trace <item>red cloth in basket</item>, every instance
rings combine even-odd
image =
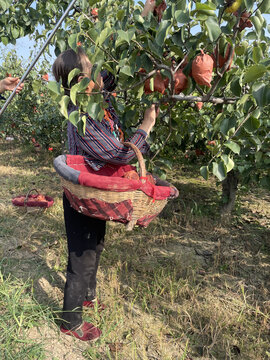
[[[131,170],[136,170],[135,166],[127,165],[118,165],[108,164],[98,171],[94,171],[87,163],[84,157],[79,155],[67,155],[66,165],[81,172],[78,178],[80,185],[92,187],[103,190],[107,190],[120,192],[124,191],[141,190],[147,195],[155,199],[160,200],[167,199],[170,194],[170,187],[164,186],[156,186],[147,181],[144,183],[136,180],[128,179],[122,177],[125,173]]]
[[[82,156],[76,155],[66,155],[66,164],[71,168],[80,172],[78,179],[79,184],[81,185],[98,189],[118,192],[133,191],[139,190],[144,192],[148,196],[153,198],[153,201],[158,200],[163,200],[168,198],[170,194],[170,187],[164,186],[156,186],[152,184],[147,180],[145,182],[123,178],[124,174],[131,170],[136,170],[135,166],[127,165],[116,165],[108,164],[98,171],[94,171],[87,163],[86,159]],[[64,187],[64,191],[72,207],[79,212],[87,216],[93,217],[105,220],[117,221],[125,224],[131,221],[133,212],[133,205],[131,200],[127,200],[111,203],[94,198],[79,198],[68,189]],[[141,218],[137,220],[137,225],[144,227],[146,227],[158,214],[147,215],[143,214]]]

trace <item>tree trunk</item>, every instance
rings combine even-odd
[[[222,181],[222,197],[224,204],[221,209],[221,214],[222,216],[230,214],[233,209],[235,204],[236,194],[238,186],[238,177],[237,173],[233,170],[231,170],[227,175],[226,179]]]

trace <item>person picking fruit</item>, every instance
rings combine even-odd
[[[78,212],[72,208],[64,193],[63,198],[64,215],[68,246],[68,258],[67,275],[64,293],[64,299],[61,332],[74,336],[79,339],[85,341],[97,339],[101,334],[101,330],[93,325],[82,320],[82,306],[92,308],[97,304],[99,308],[103,310],[103,305],[98,303],[96,299],[96,277],[101,253],[103,249],[106,226],[106,221],[86,216]],[[68,134],[69,154],[85,156],[92,171],[97,174],[104,174],[114,166],[116,170],[122,166],[129,167],[129,171],[134,168],[128,164],[135,156],[133,150],[123,144],[121,138],[120,124],[117,116],[110,102],[109,96],[105,95],[105,99],[108,103],[106,114],[101,122],[87,115],[85,134],[80,136],[77,128],[69,121],[68,126]],[[70,49],[60,54],[53,64],[53,73],[57,81],[61,80],[67,94],[69,93],[68,84],[68,73],[75,68],[79,68],[81,72],[75,81],[79,82],[85,77],[91,78],[92,65],[82,49],[78,48],[78,53]],[[154,126],[158,112],[153,105],[146,110],[141,124],[137,130],[128,140],[137,146],[142,153],[146,153],[149,147],[145,140]],[[104,84],[112,86],[109,75],[103,72],[103,77],[99,75],[95,83],[91,81],[85,92],[90,95],[92,91],[103,90]],[[76,111],[77,107],[71,104],[68,109],[69,113]]]
[[[101,335],[101,330],[92,324],[82,320],[82,307],[92,308],[97,307],[100,311],[104,309],[104,305],[97,300],[96,295],[97,273],[101,254],[103,250],[107,221],[90,217],[78,212],[72,208],[68,198],[63,193],[63,207],[68,249],[68,258],[67,273],[64,294],[62,321],[60,331],[84,341],[95,340]],[[110,97],[116,86],[114,82],[114,76],[106,71],[102,71],[97,77],[96,82],[90,81],[85,93],[90,96],[93,91],[102,92],[107,105],[101,122],[84,113],[86,117],[85,131],[82,135],[72,123],[68,122],[67,130],[69,155],[83,155],[89,166],[89,172],[99,175],[111,176],[112,172],[120,171],[125,172],[136,169],[130,163],[136,156],[132,149],[124,145],[120,122],[111,102]],[[70,95],[70,87],[86,78],[91,79],[91,71],[93,66],[83,49],[79,46],[76,52],[71,49],[64,51],[58,56],[53,65],[53,73],[57,82],[61,81],[66,95]],[[136,131],[126,141],[133,143],[144,155],[149,149],[146,139],[155,123],[160,110],[154,104],[145,110],[142,122]],[[81,72],[69,84],[68,79],[69,73],[77,67]],[[144,9],[146,13],[152,11],[153,1],[147,0]],[[69,114],[77,110],[80,105],[76,106],[70,102],[68,109]],[[178,193],[176,188],[172,187],[172,196],[176,197]]]

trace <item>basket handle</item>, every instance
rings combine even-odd
[[[132,148],[137,157],[139,164],[140,177],[143,184],[146,180],[145,181],[146,176],[146,169],[144,160],[141,152],[138,148],[137,146],[130,142],[124,142],[123,144],[128,147]]]
[[[38,195],[40,193],[34,188],[30,190],[29,190],[24,200],[24,205],[25,207],[28,200],[29,196],[32,191],[36,191]]]

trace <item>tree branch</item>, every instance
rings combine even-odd
[[[207,102],[215,104],[233,104],[237,101],[240,99],[237,97],[232,98],[228,98],[222,97],[224,98],[212,97],[208,98],[208,96],[207,95],[203,96],[193,96],[187,95],[187,96],[179,94],[180,95],[173,95],[162,99],[162,102],[167,102],[170,100],[179,101],[198,102]]]

